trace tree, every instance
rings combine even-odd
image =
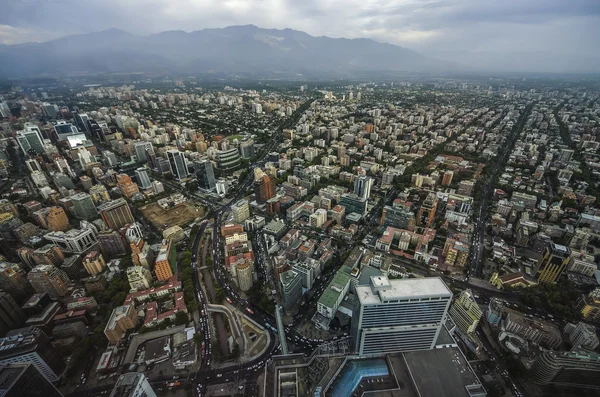
[[[186,324],[189,320],[188,313],[187,313],[183,311],[180,311],[176,313],[175,318],[175,324],[178,325],[182,325]]]

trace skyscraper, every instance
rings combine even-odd
[[[151,187],[152,183],[149,176],[148,171],[146,168],[137,168],[135,172],[139,187],[143,189],[147,189]]]
[[[88,220],[96,218],[98,215],[96,208],[90,195],[86,193],[78,193],[70,197],[70,198],[73,205],[73,209],[77,218],[80,219]]]
[[[370,278],[370,286],[356,286],[356,301],[352,318],[352,333],[357,354],[364,355],[428,349],[432,349],[435,345],[440,332],[452,298],[452,293],[439,277],[416,279],[398,279],[390,280],[386,277],[378,276]]]
[[[354,194],[364,199],[369,199],[370,197],[371,190],[373,183],[373,179],[367,176],[363,175],[355,179],[354,184]]]
[[[63,394],[51,384],[45,376],[38,370],[34,364],[26,362],[17,362],[10,364],[5,364],[0,366],[0,390],[2,397],[63,397]]]
[[[52,265],[38,265],[28,273],[27,278],[36,292],[41,293],[46,293],[53,298],[64,297],[68,291],[68,287],[67,285],[70,281],[65,272]]]
[[[216,186],[216,182],[213,167],[211,162],[206,160],[200,160],[194,162],[194,166],[197,180],[200,188],[207,190],[213,190]]]
[[[34,150],[38,154],[44,154],[44,147],[43,138],[41,132],[38,127],[28,126],[25,130],[17,132],[16,138],[20,148],[26,156],[30,150]]]
[[[552,384],[565,385],[573,387],[580,386],[596,388],[600,388],[600,354],[583,350],[577,350],[566,352],[562,352],[550,350],[543,350],[537,357],[530,369],[530,376],[533,382],[543,385]]]
[[[471,290],[465,290],[456,298],[451,307],[449,313],[451,317],[460,330],[467,335],[474,332],[483,314],[473,296]]]
[[[10,330],[18,328],[22,326],[26,319],[25,315],[19,306],[8,292],[2,291],[0,289],[0,333],[5,334]]]
[[[265,173],[259,168],[254,169],[255,176],[254,181],[254,186],[256,201],[260,203],[264,203],[275,196],[276,191],[275,186],[275,182],[273,178]]]
[[[129,223],[133,223],[134,219],[127,203],[122,197],[118,199],[102,204],[97,209],[106,225],[109,229],[117,230]]]
[[[150,153],[154,154],[153,146],[151,142],[141,141],[142,142],[138,142],[134,143],[134,147],[138,163],[147,162],[148,158],[148,154]]]
[[[297,272],[293,270],[288,270],[281,273],[280,276],[281,289],[283,297],[283,306],[286,312],[290,312],[299,302],[302,295],[302,279],[301,275]]]
[[[253,157],[255,153],[254,141],[252,139],[248,139],[248,140],[241,142],[239,148],[242,159],[249,159]]]
[[[175,177],[180,180],[188,177],[189,173],[185,159],[184,153],[174,149],[167,151],[168,160],[171,166],[172,171]]]
[[[569,262],[571,250],[565,246],[553,243],[550,243],[546,248],[543,255],[536,264],[535,271],[536,276],[540,284],[548,284],[556,282],[566,267]]]

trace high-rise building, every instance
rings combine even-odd
[[[254,189],[257,203],[264,203],[275,196],[276,192],[275,184],[275,180],[271,176],[264,173],[259,167],[254,170],[255,175],[254,182]]]
[[[468,335],[474,332],[483,314],[470,290],[464,290],[455,300],[450,308],[449,314],[455,323],[462,332]]]
[[[66,232],[59,231],[55,232],[51,232],[44,235],[44,238],[59,247],[63,253],[73,253],[80,254],[86,252],[97,244],[97,241],[94,230],[90,228],[84,229],[71,229]]]
[[[173,174],[173,170],[169,161],[169,160],[160,157],[156,159],[156,167],[158,172],[162,175],[166,173],[168,173]]]
[[[406,208],[400,206],[396,207],[389,206],[385,206],[383,209],[380,225],[383,227],[387,227],[390,226],[395,228],[409,230],[413,231],[415,224],[415,217],[413,212]]]
[[[535,274],[540,284],[546,284],[555,283],[565,269],[569,262],[571,252],[569,248],[565,246],[553,243],[550,243],[546,248],[542,257],[538,261],[535,268]]]
[[[90,220],[96,218],[98,214],[92,198],[89,194],[85,193],[78,193],[69,197],[73,205],[73,209],[77,218],[79,219]]]
[[[150,153],[154,154],[154,150],[151,142],[142,141],[140,142],[135,142],[134,145],[134,149],[136,154],[137,160],[137,162],[141,163],[141,162],[145,163],[148,159],[148,154]]]
[[[79,133],[77,127],[72,124],[62,120],[57,122],[54,126],[54,140],[58,141],[62,141],[67,140],[69,136],[75,135]]]
[[[252,139],[248,139],[248,140],[241,142],[239,148],[242,159],[248,159],[252,158],[255,154],[255,151],[254,142]]]
[[[58,206],[50,207],[45,215],[45,221],[48,229],[52,231],[66,231],[71,228],[68,217],[63,208]]]
[[[189,172],[187,166],[184,154],[178,150],[173,149],[167,151],[167,157],[171,167],[174,177],[181,180],[186,178],[189,176]]]
[[[127,268],[126,272],[128,280],[131,290],[144,290],[149,288],[152,284],[152,276],[150,272],[147,268],[140,266],[132,266]]]
[[[137,168],[135,172],[139,187],[143,189],[147,189],[153,186],[149,176],[148,171],[146,168]]]
[[[22,151],[26,156],[31,149],[38,154],[44,154],[44,145],[42,133],[38,127],[28,126],[25,130],[21,131],[17,131],[16,139]]]
[[[357,354],[364,355],[431,349],[435,346],[452,298],[452,293],[440,277],[413,279],[398,279],[390,280],[382,275],[370,278],[370,286],[356,286],[356,292],[357,300],[352,318],[352,332]]]
[[[243,223],[250,215],[249,204],[247,200],[241,199],[231,206],[234,222],[239,223]]]
[[[200,160],[194,162],[194,167],[199,187],[205,190],[214,190],[216,186],[216,181],[214,173],[213,166],[211,162],[207,160]]]
[[[373,179],[364,175],[362,175],[354,180],[354,194],[364,199],[370,199],[371,190],[373,183]]]
[[[65,272],[52,265],[38,265],[28,273],[27,278],[34,289],[37,293],[47,293],[50,297],[55,298],[64,297],[68,292],[68,284],[70,281]]]
[[[96,237],[98,242],[98,246],[104,256],[108,259],[110,259],[121,256],[127,253],[126,242],[123,236],[119,232],[115,231],[101,231]]]
[[[562,352],[550,350],[543,350],[537,357],[530,369],[530,379],[534,382],[541,385],[546,385],[551,384],[575,387],[581,387],[600,388],[600,354],[583,350],[575,350],[567,352]]]
[[[301,275],[297,272],[293,270],[288,270],[280,273],[280,280],[283,302],[283,306],[286,312],[290,313],[293,309],[299,302],[302,295],[302,279]]]
[[[444,172],[442,180],[442,186],[447,186],[451,185],[454,173],[450,170],[448,170]]]
[[[137,313],[133,304],[126,304],[128,305],[118,306],[113,310],[104,330],[104,333],[110,343],[115,344],[119,343],[127,331],[134,328],[136,324]]]
[[[154,261],[152,250],[150,249],[150,245],[146,243],[143,239],[137,238],[130,242],[130,245],[132,253],[131,255],[133,264],[137,266],[141,266],[149,270],[151,270],[152,265]]]
[[[421,225],[426,227],[430,227],[434,219],[437,208],[438,200],[436,194],[430,191],[425,199],[422,204],[420,208],[418,213],[417,220],[418,225]]]
[[[172,277],[176,268],[176,250],[171,240],[166,240],[166,239],[162,241],[162,245],[156,258],[155,267],[155,273],[158,281],[163,281],[168,279]]]
[[[15,301],[9,292],[1,291],[0,289],[0,333],[4,335],[9,331],[21,327],[25,321],[26,317],[25,315],[19,306]]]
[[[63,397],[63,395],[36,367],[32,362],[21,362],[19,363],[5,364],[0,366],[0,390],[2,397]]]
[[[578,350],[583,348],[589,351],[594,351],[600,343],[596,334],[596,329],[593,325],[582,322],[575,324],[577,325],[568,323],[564,328],[564,332],[568,337],[570,343],[573,348]]]
[[[27,280],[23,270],[21,268],[18,263],[12,263],[4,261],[0,261],[0,289],[1,289],[11,294],[15,298],[20,299],[26,297],[27,287]]]
[[[91,132],[90,121],[91,121],[89,117],[86,113],[75,113],[74,115],[74,119],[77,126],[79,130],[80,131],[84,132],[87,137],[91,137],[92,136]]]
[[[113,152],[106,150],[102,151],[103,163],[108,167],[114,167],[119,164],[116,156]]]
[[[4,346],[0,351],[0,365],[19,363],[28,363],[33,365],[49,382],[54,383],[58,381],[66,366],[61,353],[50,343],[50,339],[38,327],[30,327],[26,330],[0,339],[0,346]]]
[[[130,198],[136,193],[140,192],[139,191],[138,185],[132,181],[130,176],[126,174],[117,174],[116,178],[118,186],[126,198]]]
[[[241,290],[245,292],[249,291],[253,285],[253,267],[250,262],[247,261],[236,265],[236,270],[238,285]]]
[[[356,213],[362,216],[366,214],[368,201],[364,198],[363,198],[351,193],[345,193],[341,195],[339,204],[345,208],[346,216],[352,213]]]
[[[226,150],[221,150],[217,152],[217,162],[219,170],[227,170],[236,168],[241,165],[241,158],[239,152],[237,148],[231,148]]]
[[[96,207],[106,225],[109,229],[117,230],[126,225],[135,222],[127,202],[122,198],[108,202]]]
[[[142,373],[132,372],[120,376],[117,381],[109,397],[157,397],[157,396],[145,375]]]
[[[83,262],[84,267],[88,273],[88,274],[93,275],[97,274],[102,272],[105,266],[105,262],[102,254],[98,251],[91,251],[84,257]]]

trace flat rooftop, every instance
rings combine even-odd
[[[375,304],[390,300],[411,299],[422,297],[451,297],[452,293],[440,277],[412,278],[387,280],[387,277],[381,276],[376,277],[371,277],[371,286],[356,286],[356,294],[362,304]],[[380,287],[379,291],[373,290]]]
[[[465,358],[460,352],[458,348],[443,348],[437,349],[404,353],[405,360],[416,387],[421,396],[451,397],[470,396],[465,387],[469,385],[479,384],[477,377],[472,371]]]

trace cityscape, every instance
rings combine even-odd
[[[404,39],[387,44],[371,30],[360,30],[367,38],[340,39],[334,23],[329,37],[319,30],[264,29],[249,25],[193,31],[171,30],[149,35],[113,29],[42,41],[46,34],[72,31],[12,27],[0,18],[0,365],[0,397],[361,397],[492,397],[597,396],[600,389],[600,86],[595,60],[560,71],[524,55],[511,66],[485,55],[503,71],[483,67],[474,56],[435,58],[425,35],[422,54],[396,45]],[[5,9],[12,19],[21,11],[11,6]],[[254,22],[256,9],[246,19]]]

